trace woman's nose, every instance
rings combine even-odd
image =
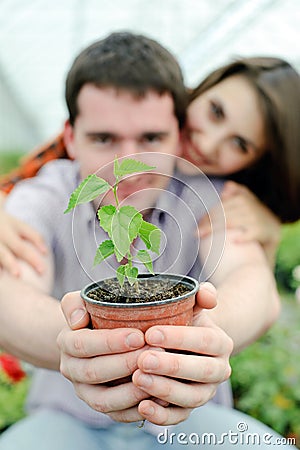
[[[191,139],[194,145],[198,150],[201,155],[208,157],[213,157],[216,155],[218,147],[218,136],[213,133],[197,132],[199,133],[192,133]]]

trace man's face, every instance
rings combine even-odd
[[[112,184],[114,180],[112,170],[115,157],[121,158],[128,157],[134,158],[156,167],[155,171],[131,176],[120,183],[118,191],[119,201],[123,202],[126,197],[131,196],[128,202],[140,210],[153,206],[159,194],[159,189],[164,189],[169,181],[168,176],[172,174],[176,158],[172,157],[179,154],[179,132],[178,121],[174,114],[174,104],[171,95],[167,94],[160,95],[152,90],[143,97],[137,98],[127,91],[118,91],[113,88],[98,88],[88,83],[81,90],[78,97],[78,113],[73,128],[68,122],[65,127],[65,141],[69,154],[79,162],[82,180],[88,175],[95,173]],[[103,204],[114,203],[111,191],[105,198]],[[158,175],[154,172],[158,172],[164,176]]]

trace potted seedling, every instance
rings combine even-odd
[[[119,264],[115,277],[92,283],[82,289],[81,295],[85,302],[94,328],[108,328],[129,327],[138,328],[145,332],[150,326],[159,324],[182,325],[190,325],[192,321],[195,298],[199,285],[195,279],[186,276],[171,274],[158,274],[153,272],[153,263],[150,252],[159,254],[160,248],[161,230],[154,225],[144,220],[142,214],[132,206],[120,204],[118,196],[118,187],[121,180],[128,175],[154,170],[156,168],[134,159],[114,160],[114,172],[115,182],[111,185],[105,180],[93,174],[84,179],[71,195],[68,206],[65,212],[69,212],[77,205],[92,201],[111,190],[114,194],[115,204],[101,206],[97,212],[100,227],[107,233],[108,239],[100,243],[95,255],[94,266],[114,254]],[[136,239],[141,239],[146,249],[135,251],[132,245]],[[146,268],[149,274],[139,274],[138,269],[135,265],[135,260],[140,261]]]

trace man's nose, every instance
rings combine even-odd
[[[120,144],[118,149],[118,153],[120,153],[120,157],[129,157],[130,155],[134,155],[140,151],[139,148],[138,143],[133,139],[124,139]]]

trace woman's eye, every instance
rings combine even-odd
[[[247,142],[242,138],[237,136],[235,137],[234,138],[234,145],[243,153],[247,153],[249,152],[249,148]]]
[[[215,118],[220,119],[224,118],[224,114],[223,109],[220,105],[215,102],[212,101],[210,105],[210,108],[212,113]]]

